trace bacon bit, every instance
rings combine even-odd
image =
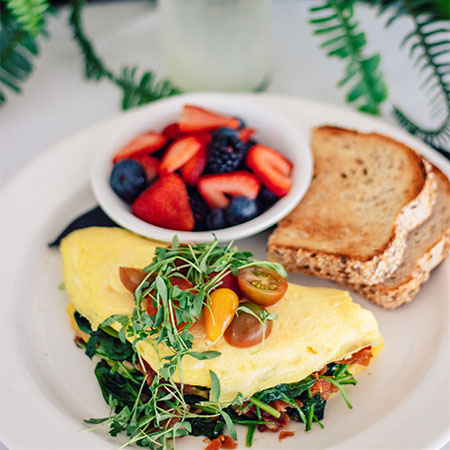
[[[318,392],[320,393],[322,400],[324,400],[328,399],[331,395],[333,393],[338,391],[338,388],[332,384],[329,380],[323,379],[318,377],[317,373],[313,374],[313,375],[316,380],[317,380],[313,386],[311,386],[310,391],[312,395],[314,395]]]
[[[261,433],[265,431],[278,432],[282,428],[287,428],[290,420],[289,416],[285,413],[283,411],[278,419],[274,417],[264,411],[261,411],[261,415],[263,420],[267,422],[274,422],[274,425],[268,424],[262,424],[258,425],[258,429]]]
[[[222,444],[222,448],[227,449],[235,449],[238,445],[236,441],[232,438],[229,436],[223,436],[224,439]]]
[[[147,375],[147,377],[146,381],[147,385],[151,386],[156,373],[151,367],[145,360],[142,360],[144,364],[144,368],[139,361],[138,365],[137,363],[137,368],[144,376]]]
[[[292,407],[292,405],[282,400],[276,400],[268,404],[278,411],[283,412],[285,412],[288,407]]]
[[[220,450],[221,448],[221,443],[220,438],[217,438],[213,440],[209,442],[209,443],[205,448],[205,450]]]
[[[325,365],[321,370],[317,372],[319,376],[320,375],[324,375],[326,373],[327,369],[327,365]]]
[[[206,446],[205,450],[220,450],[221,448],[226,449],[232,449],[236,448],[238,444],[230,436],[226,436],[222,434],[220,436],[213,440],[212,441],[208,439],[204,439],[203,442],[208,443],[207,448]]]
[[[334,362],[337,364],[352,364],[356,363],[364,366],[368,366],[372,357],[371,346],[368,346],[353,354],[350,358],[342,360],[336,361]]]
[[[291,431],[282,431],[279,433],[279,437],[278,437],[280,442],[284,439],[288,437],[291,437],[295,435],[295,433]]]

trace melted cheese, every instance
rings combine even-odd
[[[241,349],[230,346],[223,338],[214,343],[208,341],[201,320],[191,329],[194,339],[193,350],[199,352],[210,350],[220,351],[221,356],[212,360],[200,361],[190,356],[184,357],[182,369],[184,382],[193,385],[210,386],[209,370],[213,370],[221,380],[221,401],[230,401],[240,392],[246,398],[256,392],[279,384],[299,381],[328,363],[344,358],[369,345],[376,346],[382,342],[376,321],[372,313],[353,302],[347,292],[335,289],[313,288],[290,284],[282,300],[268,309],[277,315],[271,334],[260,351],[256,352],[257,346],[247,349]],[[119,276],[119,266],[142,268],[150,263],[155,249],[162,244],[137,236],[119,228],[99,228],[95,227],[76,231],[64,239],[61,245],[63,261],[63,273],[67,291],[76,310],[89,320],[94,330],[104,320],[113,314],[129,314],[133,309],[133,296],[121,284]],[[142,341],[139,345],[140,353],[154,369],[158,370],[158,360],[155,350],[148,344]],[[170,352],[162,343],[158,349],[161,358]],[[173,379],[180,381],[178,372]]]

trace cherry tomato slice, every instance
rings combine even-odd
[[[219,339],[232,321],[235,315],[236,310],[239,304],[239,299],[237,295],[233,290],[226,288],[219,288],[212,292],[208,301],[208,305],[205,305],[203,309],[205,321],[205,329],[208,339],[214,342]]]
[[[237,276],[240,289],[244,295],[246,297],[253,302],[265,306],[272,305],[281,299],[284,295],[288,286],[287,282],[283,277],[273,270],[264,267],[253,266],[241,269],[240,269]]]
[[[240,297],[242,296],[240,290],[237,279],[237,277],[232,274],[229,270],[226,275],[221,279],[221,283],[219,287],[216,289],[223,288],[227,288],[232,290],[233,291]],[[217,272],[213,272],[208,275],[211,280],[215,276],[219,273]]]
[[[261,343],[263,339],[267,339],[272,330],[272,321],[268,319],[265,323],[265,332],[263,326],[259,320],[249,313],[242,311],[238,311],[231,323],[226,330],[224,334],[224,337],[228,344],[240,348],[247,348]],[[263,307],[250,302],[244,302],[239,305],[241,306],[245,306],[258,315],[260,318],[265,309]]]
[[[137,288],[148,275],[148,273],[143,271],[139,269],[129,267],[121,266],[119,269],[119,273],[120,279],[125,288],[131,292],[134,293]],[[152,283],[155,277],[152,275],[147,278],[148,283]]]

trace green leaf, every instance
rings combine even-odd
[[[400,44],[400,48],[409,46],[409,54],[413,67],[420,67],[418,71],[423,77],[422,87],[424,94],[430,98],[431,114],[434,108],[439,102],[442,114],[435,118],[435,125],[427,127],[419,124],[402,110],[394,106],[393,113],[398,122],[409,132],[425,141],[450,160],[450,65],[443,63],[446,56],[450,56],[450,30],[447,26],[450,14],[450,9],[446,0],[439,1],[433,0],[405,0],[401,2],[390,0],[378,0],[372,3],[379,8],[379,14],[390,14],[386,22],[386,27],[390,26],[398,18],[408,15],[414,28],[406,34]]]
[[[223,410],[220,410],[220,412],[225,422],[231,437],[235,440],[237,440],[237,434],[235,426],[232,420],[228,414],[228,413]]]
[[[191,351],[186,354],[200,360],[207,360],[214,359],[220,356],[222,354],[221,353],[216,351],[212,351],[198,352]],[[220,390],[220,385],[219,388]]]
[[[85,0],[71,0],[72,10],[69,19],[69,23],[73,31],[74,38],[78,45],[82,54],[84,61],[84,70],[86,78],[98,81],[104,79],[109,80],[121,89],[123,97],[122,100],[122,109],[127,109],[154,101],[173,95],[179,94],[181,91],[174,86],[167,80],[157,80],[154,74],[149,71],[144,72],[141,78],[137,79],[137,67],[124,67],[119,75],[113,72],[102,60],[97,53],[92,42],[85,33],[82,23],[82,10]]]
[[[161,276],[157,276],[155,280],[156,284],[157,293],[161,296],[163,302],[167,302],[168,300],[168,296],[167,287],[164,281]]]
[[[321,48],[326,48],[328,56],[338,58],[346,62],[345,75],[338,83],[339,88],[354,81],[346,97],[349,103],[354,103],[357,108],[376,115],[380,113],[379,107],[387,98],[387,88],[382,74],[379,68],[379,54],[368,57],[364,54],[366,42],[366,37],[364,33],[358,30],[358,23],[354,18],[353,6],[356,1],[326,0],[321,4],[327,8],[327,15],[310,19],[310,23],[314,26],[314,35],[327,35],[327,39],[321,44]],[[321,9],[310,8],[312,14],[318,13]]]
[[[209,370],[210,377],[211,381],[211,385],[210,396],[212,402],[218,402],[220,397],[221,388],[219,379],[215,373],[211,370]],[[225,422],[226,420],[224,416]]]
[[[17,20],[22,26],[24,31],[28,32],[35,38],[45,25],[45,14],[50,7],[48,0],[6,0],[6,5],[12,12]]]
[[[6,102],[6,94],[3,90],[4,87],[17,93],[21,93],[21,86],[29,77],[34,69],[33,58],[38,55],[39,51],[38,45],[34,37],[30,32],[25,30],[22,25],[15,18],[9,9],[2,8],[0,16],[1,25],[0,30],[0,106]]]

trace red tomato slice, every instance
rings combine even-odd
[[[253,302],[260,305],[267,306],[274,304],[284,296],[288,286],[287,281],[275,271],[264,267],[253,266],[241,269],[240,269],[237,276],[239,286],[244,296]]]

